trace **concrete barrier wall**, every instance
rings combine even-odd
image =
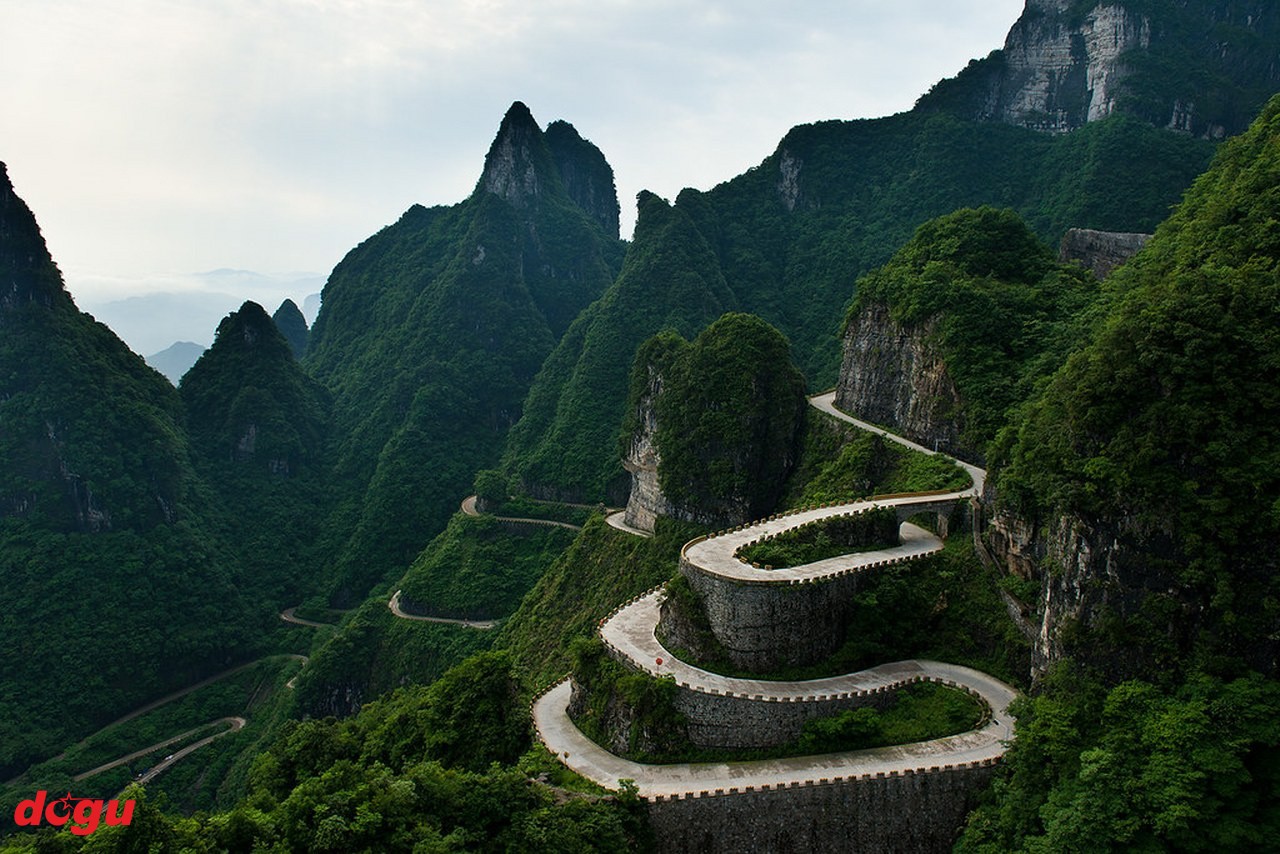
[[[946,766],[906,773],[814,782],[793,787],[719,790],[691,796],[653,798],[646,804],[658,851],[739,854],[743,852],[941,852],[950,850],[969,810],[995,773],[994,762],[969,766]]]
[[[884,561],[811,583],[753,583],[729,579],[702,572],[682,558],[679,568],[703,602],[712,631],[736,667],[755,672],[763,672],[787,666],[812,664],[828,657],[844,642],[846,629],[852,610],[852,600],[869,574],[891,563]]]

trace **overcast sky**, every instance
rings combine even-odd
[[[348,250],[415,204],[452,204],[470,194],[502,115],[513,100],[524,100],[542,125],[561,117],[601,148],[615,170],[626,237],[633,226],[635,194],[645,188],[671,199],[685,186],[707,189],[761,162],[791,126],[819,120],[883,116],[908,109],[932,83],[998,47],[1023,6],[1022,0],[902,0],[677,2],[669,0],[0,0],[0,153],[18,192],[32,208],[75,297],[82,303],[172,287],[175,276],[227,267],[276,274],[329,271]]]

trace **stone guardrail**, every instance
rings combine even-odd
[[[763,691],[746,693],[691,683],[660,671],[655,662],[639,661],[615,645],[601,630],[600,636],[610,656],[628,667],[658,678],[672,678],[682,690],[762,704],[787,703],[820,703],[879,696],[920,682],[932,682],[961,690],[978,699],[983,709],[980,722],[968,732],[991,730],[997,713],[977,686],[991,692],[990,681],[1000,687],[992,696],[1000,698],[1000,716],[1007,719],[1006,698],[1012,696],[1012,689],[977,672],[973,686],[938,676],[914,673],[862,690],[771,695]],[[831,770],[817,764],[813,778],[796,778],[775,784],[695,788],[683,792],[665,793],[645,795],[640,795],[652,804],[702,798],[717,798],[749,793],[787,791],[857,784],[870,781],[903,780],[919,776],[972,771],[993,766],[1001,760],[999,752],[967,762],[909,765],[901,768],[864,773],[820,776],[816,769]],[[956,502],[972,495],[971,491],[943,490],[914,493],[885,494],[854,502],[826,502],[813,507],[797,508],[746,524],[692,539],[680,548],[680,564],[689,564],[688,551],[700,543],[748,530],[761,524],[816,510],[847,508],[846,517],[871,511],[879,500],[917,499],[924,505],[941,496],[955,497]],[[917,559],[938,550],[932,547],[907,555],[868,561],[857,566],[842,568],[816,578],[733,579],[734,583],[786,586],[824,581]],[[600,629],[646,597],[663,595],[663,583],[614,607],[599,623]],[[841,515],[833,514],[778,531],[735,547],[734,555],[744,547],[803,526]],[[548,693],[573,680],[571,676],[540,691],[530,703],[531,715]],[[998,742],[982,748],[1002,752]],[[975,485],[984,473],[975,469]],[[567,714],[562,711],[546,710],[542,713]],[[1000,727],[1007,727],[1007,720],[1001,720]]]

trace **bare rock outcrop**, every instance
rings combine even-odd
[[[1062,263],[1078,262],[1100,279],[1106,278],[1112,270],[1124,263],[1144,247],[1151,238],[1151,234],[1096,231],[1098,230],[1074,228],[1067,231],[1060,244],[1059,259]]]
[[[902,325],[892,318],[887,306],[873,302],[865,308],[848,324],[843,343],[843,359],[835,401],[837,407],[868,421],[890,428],[922,445],[978,462],[977,450],[963,447],[961,439],[965,426],[960,397],[935,340],[935,322],[929,321],[911,326]]]

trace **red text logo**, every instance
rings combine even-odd
[[[125,800],[122,807],[120,801],[73,797],[69,792],[63,797],[53,800],[47,800],[47,791],[39,790],[34,798],[20,801],[14,812],[14,821],[17,826],[38,827],[43,822],[55,826],[70,825],[70,833],[85,836],[94,832],[104,820],[107,825],[129,825],[132,819],[135,800]]]

